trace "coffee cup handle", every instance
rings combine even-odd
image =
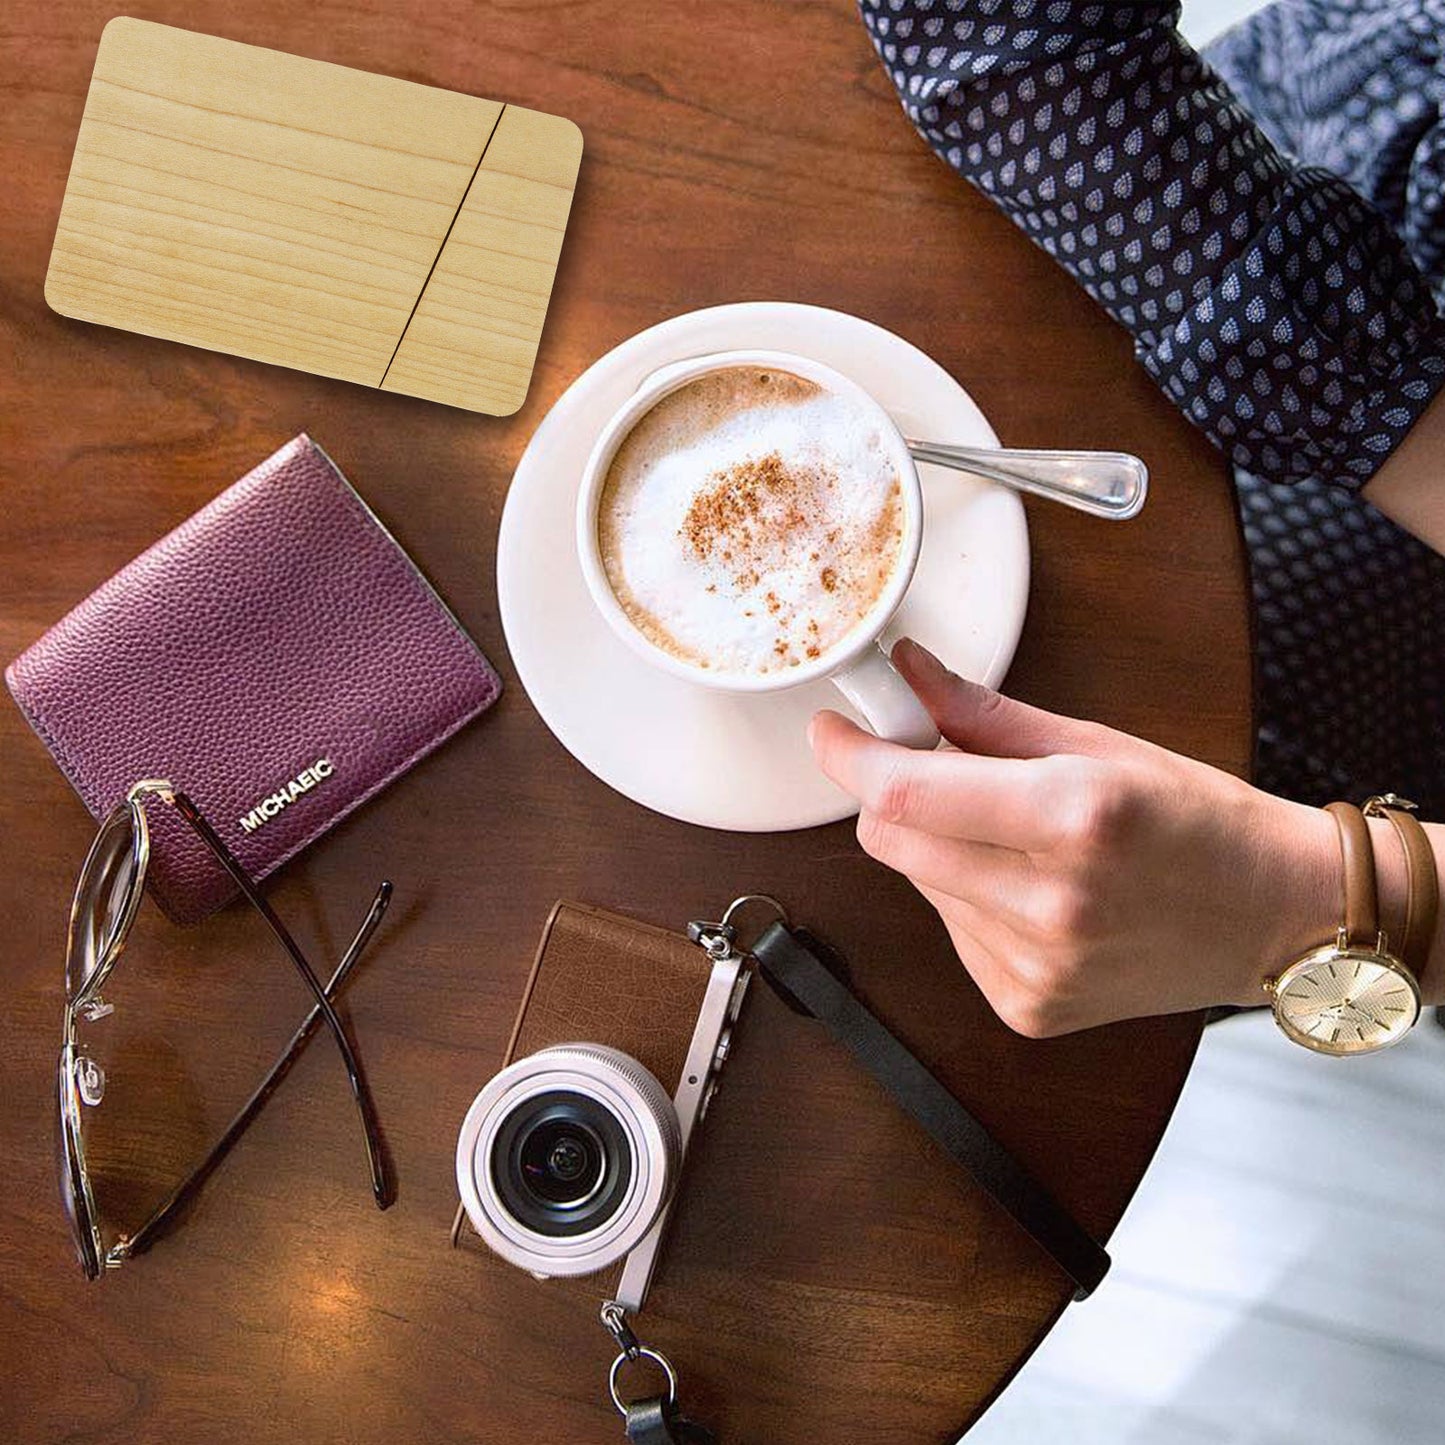
[[[895,669],[880,644],[875,643],[857,659],[831,676],[831,680],[864,718],[873,731],[880,737],[909,747],[930,750],[937,746],[940,736],[931,717],[902,676]]]

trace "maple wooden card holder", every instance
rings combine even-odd
[[[107,23],[101,39],[47,274],[46,301],[60,314],[496,415],[511,415],[525,400],[583,151],[576,124],[557,116],[122,16]]]

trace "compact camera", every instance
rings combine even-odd
[[[727,1056],[750,976],[725,935],[693,924],[690,939],[579,905],[559,903],[548,922],[502,1068],[475,1097],[459,1133],[456,1158],[457,1183],[467,1217],[484,1242],[500,1257],[540,1278],[594,1274],[625,1260],[614,1298],[625,1310],[640,1310],[652,1276],[689,1139],[711,1101]]]

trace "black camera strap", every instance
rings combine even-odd
[[[709,1431],[679,1415],[671,1402],[664,1396],[655,1396],[638,1401],[626,1407],[625,1430],[630,1445],[715,1445],[715,1438]]]
[[[783,906],[770,896],[751,894],[733,901],[719,922],[690,922],[687,936],[716,961],[751,955],[761,976],[793,1010],[822,1023],[891,1096],[1059,1266],[1075,1284],[1075,1300],[1087,1297],[1108,1272],[1110,1257],[1032,1175],[946,1088],[865,1005],[842,978],[843,966],[818,939],[789,925]],[[678,1412],[678,1375],[665,1355],[641,1342],[630,1326],[627,1307],[610,1299],[601,1306],[600,1319],[619,1349],[608,1377],[609,1395],[623,1419],[629,1445],[715,1445],[715,1436]],[[622,1370],[647,1364],[665,1376],[666,1390],[625,1400],[618,1384]],[[751,945],[740,949],[732,920],[741,908],[762,904],[776,916]]]
[[[964,1170],[1044,1249],[1074,1282],[1076,1301],[1089,1296],[1111,1266],[1108,1254],[1025,1168],[882,1023],[820,957],[808,935],[779,921],[771,923],[750,947],[763,977],[783,999],[819,1021]]]

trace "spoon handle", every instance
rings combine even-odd
[[[1141,458],[1122,452],[968,448],[909,439],[907,445],[915,461],[934,464],[984,477],[1019,491],[1031,493],[1110,520],[1126,520],[1135,516],[1144,505],[1147,493],[1148,470]]]

